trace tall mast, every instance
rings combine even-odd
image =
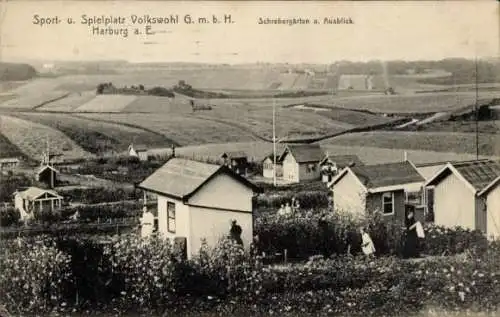
[[[479,159],[479,142],[478,121],[478,73],[478,69],[477,56],[476,54],[475,61],[475,124],[476,144],[476,159]]]

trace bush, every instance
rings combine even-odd
[[[446,255],[462,253],[466,251],[481,252],[485,252],[488,246],[488,242],[483,233],[477,230],[470,230],[459,227],[453,228],[446,228],[441,226],[437,226],[432,224],[425,225],[426,236],[422,248],[422,252],[429,255]]]
[[[0,208],[0,226],[2,227],[6,227],[14,225],[19,223],[20,217],[20,212],[16,209],[12,207],[6,207],[4,208]]]
[[[61,191],[60,193],[73,202],[78,202],[86,204],[96,204],[110,202],[116,202],[126,200],[134,200],[142,198],[142,196],[138,191],[119,188],[94,187],[92,188],[76,188],[69,190]]]
[[[6,305],[8,310],[20,314],[26,313],[31,314],[43,314],[49,312],[55,307],[65,304],[65,286],[71,282],[71,273],[69,269],[69,257],[57,249],[53,239],[38,236],[34,239],[20,239],[12,240],[3,243],[3,257],[0,263],[0,302]]]
[[[292,198],[295,197],[299,202],[301,208],[306,209],[319,208],[323,208],[328,207],[330,199],[330,193],[326,191],[306,191],[294,192],[288,191],[290,192],[286,192],[273,195],[266,194],[258,196],[255,201],[255,208],[259,209],[278,209],[281,205],[285,205],[286,203],[290,203]]]

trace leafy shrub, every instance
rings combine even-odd
[[[66,304],[64,300],[65,285],[71,281],[71,273],[69,269],[69,257],[57,249],[53,239],[38,236],[34,239],[20,239],[12,240],[3,243],[3,255],[0,264],[0,302],[4,303],[10,311],[18,313],[41,314],[49,312],[55,307]]]
[[[143,197],[137,191],[120,188],[91,187],[93,188],[76,188],[59,192],[73,202],[78,202],[86,204],[95,204],[109,202],[115,202],[125,200],[133,200],[138,199]]]
[[[271,208],[276,209],[280,208],[280,206],[290,202],[293,197],[300,202],[300,207],[306,209],[319,208],[323,208],[328,207],[330,199],[330,193],[326,191],[301,191],[296,193],[292,192],[288,192],[271,195],[261,195],[256,198],[255,203],[255,208],[262,209],[267,209]]]
[[[476,252],[484,252],[488,245],[487,239],[481,231],[465,229],[460,227],[452,228],[447,228],[430,224],[425,226],[426,236],[422,248],[422,252],[429,255],[445,255],[462,253],[468,250]]]
[[[22,188],[31,186],[33,184],[33,180],[28,177],[29,176],[23,175],[4,175],[0,174],[0,202],[12,202],[13,197],[12,196],[17,190]]]
[[[20,219],[20,212],[16,209],[12,207],[6,207],[4,208],[0,207],[0,225],[1,227],[5,227],[14,225],[18,223]]]

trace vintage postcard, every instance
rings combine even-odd
[[[0,316],[500,316],[500,9],[498,1],[89,1],[44,1],[0,0]]]

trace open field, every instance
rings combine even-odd
[[[393,116],[393,118],[385,117],[381,115],[376,115],[364,112],[351,110],[347,109],[326,107],[321,106],[309,105],[300,105],[298,106],[294,106],[293,109],[298,110],[305,112],[312,112],[339,122],[347,123],[356,126],[362,126],[375,125],[380,124],[387,123],[395,119]]]
[[[120,112],[130,103],[134,101],[138,97],[127,95],[99,95],[84,104],[75,109],[78,112]]]
[[[239,142],[238,143],[212,144],[181,147],[176,149],[177,154],[188,157],[193,157],[204,160],[211,160],[218,159],[223,152],[228,151],[243,151],[249,156],[249,160],[258,161],[263,159],[273,151],[273,147],[272,143],[262,142]],[[403,160],[404,156],[404,149],[398,149],[380,148],[369,146],[355,146],[341,145],[321,144],[321,147],[330,154],[335,155],[344,155],[351,154],[358,155],[361,160],[366,164],[376,164],[390,162],[397,162]],[[410,149],[407,152],[408,158],[415,163],[424,163],[444,161],[465,160],[475,159],[475,155],[464,153],[453,153],[443,149],[443,152],[435,151],[429,151]],[[149,152],[160,155],[170,153],[171,149],[156,149]],[[284,148],[284,144],[278,144],[276,152],[280,152]]]
[[[41,107],[36,110],[45,111],[70,112],[85,104],[91,100],[96,97],[95,91],[84,91],[80,93],[71,93],[66,97],[47,104]]]
[[[471,92],[449,93],[426,93],[410,95],[379,95],[351,97],[332,99],[316,102],[320,105],[326,105],[350,109],[363,110],[382,113],[431,113],[435,112],[456,110],[474,104],[475,100],[475,93]],[[500,97],[500,91],[496,92],[482,92],[478,95],[480,99],[490,99]]]
[[[108,123],[77,117],[68,114],[48,113],[26,112],[13,115],[16,117],[40,124],[59,130],[87,151],[94,153],[101,151],[115,151],[119,152],[127,150],[128,146],[132,143],[141,144],[148,146],[163,146],[167,147],[171,145],[171,141],[161,135],[135,128],[118,124]]]
[[[1,132],[9,141],[15,145],[26,155],[34,159],[40,159],[43,152],[46,151],[48,141],[51,151],[58,152],[63,154],[63,159],[74,159],[90,157],[93,156],[84,150],[62,132],[44,125],[39,124],[17,118],[10,116],[1,115],[2,127]]]
[[[475,133],[476,129],[476,123],[473,121],[437,121],[421,125],[418,127],[418,131],[441,132],[454,132],[471,133]],[[478,129],[479,133],[500,134],[500,120],[495,120],[491,121],[478,121]]]
[[[68,94],[66,92],[56,91],[51,91],[47,92],[41,92],[34,94],[24,95],[10,99],[1,103],[0,104],[0,108],[32,109],[42,105],[45,103],[61,98],[62,98]]]
[[[120,114],[81,114],[82,117],[119,123],[130,124],[146,128],[161,134],[175,142],[181,145],[185,145],[211,143],[243,141],[250,141],[259,139],[248,132],[234,126],[210,120],[206,120],[189,116],[180,116],[165,114],[127,114],[124,113]]]
[[[0,134],[0,158],[21,157],[25,155],[22,153],[18,147],[11,143],[9,139],[7,139],[4,135]],[[0,131],[1,133],[1,128]]]
[[[386,131],[382,132],[367,132],[344,135],[320,142],[323,144],[329,145],[368,146],[391,149],[408,149],[419,150],[440,151],[475,154],[476,152],[475,137],[475,133],[459,133],[437,132],[407,132]],[[483,133],[479,135],[479,153],[483,155],[496,156],[500,157],[500,135],[496,134],[485,134]]]

